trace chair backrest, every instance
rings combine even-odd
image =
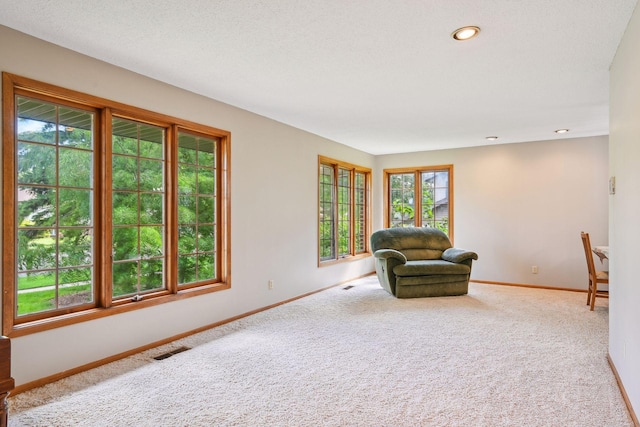
[[[590,242],[589,234],[581,231],[581,237],[585,253],[588,269],[589,275],[593,278],[591,279],[595,281],[597,275],[596,272],[593,256],[593,254]]]
[[[399,227],[379,230],[373,233],[371,237],[371,247],[374,252],[380,249],[393,249],[401,252],[406,256],[408,260],[429,259],[440,259],[444,250],[452,247],[450,240],[445,233],[438,229],[426,227]]]

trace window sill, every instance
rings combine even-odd
[[[11,329],[3,331],[5,336],[10,338],[14,338],[66,326],[141,309],[172,302],[230,288],[229,283],[218,283],[180,290],[178,293],[144,298],[140,300],[123,302],[119,303],[107,308],[94,308],[72,313],[34,321],[16,324]]]

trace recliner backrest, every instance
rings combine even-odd
[[[373,233],[371,237],[371,247],[374,252],[380,249],[393,249],[403,253],[408,260],[433,259],[440,259],[443,251],[452,247],[451,242],[444,232],[435,228],[421,227],[407,227],[405,228],[394,228],[379,230]]]

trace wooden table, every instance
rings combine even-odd
[[[592,250],[600,259],[602,262],[604,259],[608,259],[609,253],[609,246],[594,246]]]

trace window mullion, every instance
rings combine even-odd
[[[112,240],[112,194],[111,190],[112,186],[112,113],[110,108],[104,108],[102,112],[99,143],[101,148],[98,152],[99,161],[98,162],[101,166],[101,174],[99,182],[100,190],[100,195],[95,198],[100,200],[100,217],[99,222],[96,227],[99,231],[101,252],[99,260],[99,267],[100,273],[98,277],[98,305],[104,307],[110,307],[112,304],[112,269],[113,261]]]
[[[356,191],[355,178],[355,169],[351,169],[349,176],[349,183],[350,195],[349,200],[349,224],[350,246],[350,255],[354,255],[356,254],[355,217],[355,211],[356,213],[355,204],[355,195]]]
[[[178,143],[177,140],[178,130],[176,124],[167,129],[165,152],[166,170],[165,186],[166,190],[165,205],[166,220],[165,218],[166,236],[165,248],[166,258],[165,264],[166,272],[166,284],[167,290],[171,293],[178,293],[177,277],[178,263],[177,253],[178,231],[177,219],[178,213],[178,205],[177,194],[178,190],[177,175],[178,171],[177,164]]]
[[[339,180],[340,178],[340,168],[338,164],[333,165],[334,180],[334,184],[333,188],[334,194],[334,241],[335,259],[340,259],[340,194]]]
[[[419,171],[414,171],[414,204],[415,208],[414,217],[414,227],[422,227],[422,186],[421,179]]]

